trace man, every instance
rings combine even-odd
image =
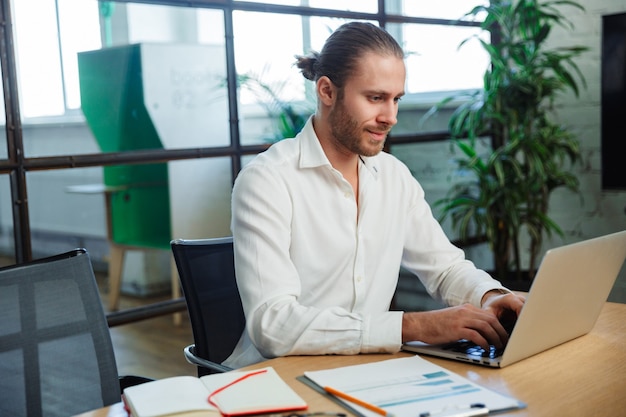
[[[404,93],[405,73],[404,54],[397,42],[385,31],[372,24],[353,22],[342,26],[330,36],[321,52],[298,58],[297,64],[306,78],[315,81],[318,101],[317,110],[296,138],[283,140],[255,158],[239,173],[232,194],[232,226],[237,280],[247,320],[247,328],[234,352],[224,364],[240,367],[269,358],[286,355],[349,354],[398,351],[404,341],[419,340],[429,343],[441,343],[466,338],[486,347],[490,344],[500,347],[506,343],[508,335],[498,319],[521,310],[524,299],[511,293],[465,258],[462,250],[452,245],[433,216],[419,184],[411,175],[407,167],[394,157],[381,151],[388,133],[397,122],[398,102]],[[427,312],[389,311],[401,265],[419,277],[431,295],[443,300],[453,307]]]

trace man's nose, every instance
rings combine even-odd
[[[389,125],[390,127],[395,125],[397,122],[398,107],[396,102],[392,101],[386,103],[382,108],[378,120],[380,122]]]

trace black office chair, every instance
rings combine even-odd
[[[184,348],[184,355],[188,362],[197,366],[198,376],[233,370],[221,364],[233,351],[245,327],[245,318],[235,277],[233,247],[233,237],[185,240],[179,239],[170,242],[187,305],[195,343]]]
[[[13,417],[26,416],[66,417],[121,402],[121,387],[148,381],[148,378],[137,377],[119,378],[111,338],[88,252],[84,249],[76,249],[65,253],[0,269],[0,415]]]

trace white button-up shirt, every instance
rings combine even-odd
[[[469,302],[479,307],[484,292],[502,286],[466,259],[462,250],[452,245],[431,213],[422,188],[405,165],[393,156],[383,152],[373,157],[362,157],[359,166],[359,187],[358,206],[352,187],[329,162],[316,136],[310,119],[298,137],[280,141],[254,159],[239,174],[232,193],[232,226],[237,280],[247,320],[247,330],[226,365],[241,367],[267,358],[288,355],[329,354],[352,354],[376,352],[396,352],[401,348],[402,312],[388,310],[396,288],[401,265],[419,277],[431,295],[452,305]]]

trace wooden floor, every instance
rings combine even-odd
[[[119,375],[140,375],[156,379],[179,375],[196,375],[196,368],[187,362],[183,355],[184,347],[194,342],[187,314],[185,311],[182,315],[182,322],[179,326],[174,323],[173,315],[167,315],[137,322],[113,327],[110,330],[115,352]],[[167,299],[167,296],[159,297],[153,297],[148,299],[126,296],[122,294],[120,301],[120,310]],[[106,311],[107,299],[106,277],[96,273],[101,292]]]

